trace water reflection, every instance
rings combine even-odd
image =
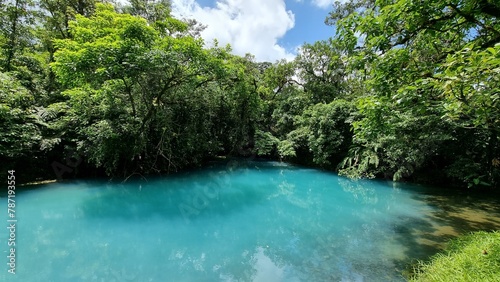
[[[404,281],[403,273],[412,259],[423,259],[439,250],[447,239],[472,230],[483,229],[500,229],[499,205],[493,199],[452,194],[433,189],[381,181],[353,181],[315,170],[256,163],[241,168],[211,169],[147,182],[133,181],[123,184],[112,184],[105,182],[78,182],[52,185],[40,190],[25,191],[19,195],[19,207],[24,219],[19,227],[19,255],[23,260],[17,281],[377,281]],[[0,273],[0,281],[7,281],[4,273]],[[6,208],[5,203],[1,203],[0,208]]]
[[[376,187],[374,187],[373,183],[368,183],[367,181],[363,180],[354,181],[349,179],[343,178],[338,178],[338,183],[340,187],[342,187],[343,191],[350,193],[352,196],[354,201],[359,201],[366,204],[376,204],[378,200],[376,192]]]
[[[251,260],[251,264],[255,272],[251,280],[255,282],[280,281],[285,281],[284,273],[286,266],[280,266],[274,263],[264,252],[264,247],[258,247],[256,251],[253,255]]]

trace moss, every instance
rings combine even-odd
[[[432,257],[429,262],[420,262],[415,268],[415,274],[410,279],[410,281],[488,281],[499,281],[500,273],[500,231],[489,232],[479,231],[450,241],[447,250]]]

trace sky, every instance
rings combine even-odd
[[[207,27],[201,35],[209,47],[216,38],[220,47],[230,43],[234,54],[241,55],[249,53],[255,56],[256,60],[274,62],[281,59],[291,60],[295,57],[298,49],[304,43],[312,43],[316,41],[326,39],[334,35],[334,28],[323,23],[335,0],[172,0],[172,14],[178,18],[193,18]]]

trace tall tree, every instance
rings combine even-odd
[[[17,53],[21,53],[23,49],[30,45],[32,41],[31,32],[32,27],[30,25],[34,22],[33,14],[34,2],[30,0],[15,0],[11,1],[2,1],[0,8],[0,29],[1,31],[0,38],[2,38],[1,42],[1,57],[0,66],[3,70],[8,72],[15,69],[14,62]]]
[[[69,99],[71,123],[67,126],[74,128],[79,150],[96,166],[106,168],[109,173],[148,172],[171,170],[201,161],[205,157],[221,151],[217,129],[221,126],[215,123],[219,117],[213,114],[220,111],[220,107],[229,111],[227,118],[219,123],[231,125],[226,133],[231,139],[231,144],[242,143],[252,127],[252,109],[257,109],[252,96],[252,84],[245,75],[248,69],[246,60],[229,55],[226,49],[204,49],[202,40],[188,35],[189,24],[172,18],[151,25],[144,19],[127,14],[117,14],[112,6],[98,4],[94,15],[88,18],[78,15],[70,25],[71,38],[56,41],[55,61],[52,65],[59,79],[68,89],[65,93]]]
[[[170,17],[171,7],[171,0],[130,0],[129,5],[123,6],[123,11],[130,14],[135,16],[139,16],[145,19],[150,23],[154,23],[158,21],[163,21]]]
[[[301,51],[297,57],[296,62],[299,76],[303,82],[304,91],[309,94],[313,103],[328,103],[339,97],[346,95],[345,74],[345,67],[341,57],[339,50],[335,50],[335,45],[331,44],[327,41],[319,41],[312,44],[306,44],[301,47]]]
[[[376,174],[384,173],[397,180],[411,175],[420,169],[435,164],[446,169],[449,176],[456,179],[458,174],[468,175],[462,180],[474,184],[481,183],[491,185],[497,182],[498,177],[487,177],[477,171],[469,173],[465,169],[459,173],[456,168],[463,158],[467,158],[469,163],[482,163],[481,167],[494,174],[495,168],[491,165],[498,151],[496,130],[486,120],[480,125],[474,116],[464,111],[457,115],[457,103],[450,103],[449,97],[458,97],[460,86],[469,90],[473,97],[486,97],[493,98],[496,87],[487,76],[472,75],[475,67],[458,68],[456,62],[469,62],[477,54],[488,61],[483,50],[491,48],[489,58],[495,57],[495,44],[500,42],[500,24],[497,11],[500,6],[493,1],[402,1],[354,1],[344,4],[338,4],[327,21],[337,26],[336,42],[344,48],[349,57],[349,65],[354,69],[364,70],[368,93],[358,103],[362,119],[354,124],[355,142],[358,146],[353,148],[351,156],[345,161],[346,173]],[[457,70],[465,77],[474,77],[476,86],[469,80],[469,86],[453,84],[453,75]],[[464,151],[461,143],[453,140],[472,139],[481,136],[478,142],[469,143],[470,149]],[[457,118],[477,123],[467,131],[460,130],[462,122],[458,122]],[[496,106],[474,104],[481,111],[491,111]],[[489,148],[490,153],[478,152],[477,147]],[[483,83],[490,85],[485,92],[479,86]],[[486,73],[495,69],[494,65],[488,64]],[[489,128],[490,134],[479,133],[485,127]]]

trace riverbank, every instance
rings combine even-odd
[[[489,232],[480,231],[464,236],[459,237],[449,242],[446,251],[439,253],[434,256],[427,262],[423,262],[417,265],[414,276],[410,278],[410,281],[418,282],[429,281],[497,281],[500,276],[500,232]]]

